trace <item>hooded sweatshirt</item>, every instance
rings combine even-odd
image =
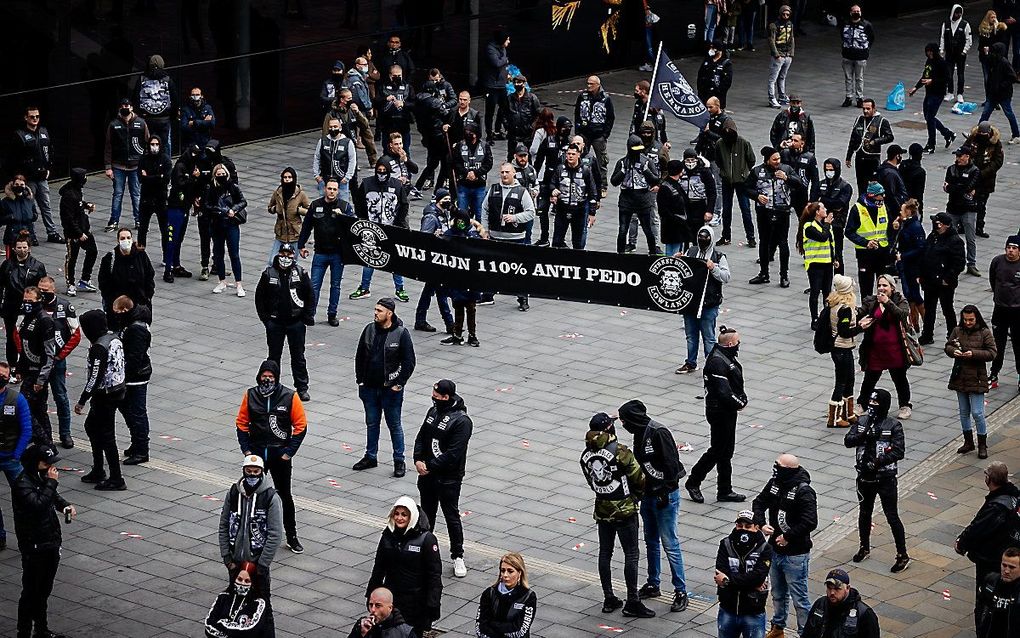
[[[220,553],[224,564],[248,561],[257,563],[260,574],[267,574],[282,541],[284,532],[282,502],[275,490],[270,476],[264,473],[263,477],[251,495],[246,492],[244,477],[230,487],[221,509],[218,537]]]
[[[891,403],[891,394],[885,389],[876,389],[873,393],[867,412],[857,422],[852,424],[845,436],[844,443],[847,448],[856,448],[856,467],[859,479],[868,482],[897,477],[897,462],[905,457],[905,443],[902,423],[888,416]]]
[[[699,229],[698,234],[693,244],[686,252],[686,256],[707,261],[711,261],[715,264],[710,271],[703,303],[704,308],[718,307],[723,299],[722,288],[723,284],[729,283],[731,276],[726,255],[716,250],[716,240],[713,229],[710,225],[706,224]],[[707,233],[709,242],[707,247],[702,248],[698,240]]]
[[[985,83],[986,99],[995,103],[1008,101],[1012,99],[1013,93],[1013,86],[1017,81],[1016,73],[1008,60],[1006,43],[998,42],[991,46],[988,58],[988,75]]]
[[[135,89],[134,101],[144,118],[163,123],[178,112],[177,91],[174,82],[164,68],[164,59],[159,55],[151,55],[146,72],[141,75]]]
[[[962,18],[963,7],[959,4],[954,4],[950,10],[948,20],[943,23],[940,36],[939,49],[940,55],[948,61],[954,61],[962,57],[966,56],[972,44],[971,28],[968,22]],[[954,14],[958,9],[961,13],[960,19],[953,19]]]
[[[90,231],[89,211],[83,199],[83,188],[87,180],[86,171],[82,168],[72,168],[69,181],[60,188],[59,193],[61,198],[59,206],[61,223],[65,236],[70,240],[79,238]]]
[[[687,474],[679,459],[676,443],[672,434],[668,428],[648,417],[645,405],[639,400],[631,400],[619,407],[619,416],[624,429],[634,435],[634,456],[644,473],[644,494],[649,497],[665,497],[679,488],[679,479]]]
[[[928,43],[925,48],[926,55],[921,75],[914,88],[916,89],[924,86],[925,90],[925,96],[941,96],[946,93],[947,85],[947,72],[945,60],[940,56],[938,47],[933,43]],[[922,81],[927,79],[932,81],[925,86]],[[930,58],[926,56],[929,53],[933,54]]]
[[[821,168],[819,187],[819,201],[825,206],[826,210],[833,214],[833,224],[845,228],[850,203],[853,198],[853,186],[841,177],[842,168],[840,159],[831,157],[826,159]],[[825,176],[825,164],[831,165],[835,175],[831,178]]]
[[[91,343],[87,358],[87,368],[86,381],[78,403],[83,405],[92,397],[118,397],[124,394],[126,375],[126,366],[124,349],[121,338],[108,330],[106,316],[102,310],[95,309],[84,313],[80,318],[81,331]]]
[[[816,494],[810,484],[810,475],[803,467],[791,468],[781,467],[777,465],[774,469],[774,476],[766,484],[760,493],[753,501],[754,523],[760,526],[767,524],[772,526],[775,530],[769,541],[777,555],[788,556],[808,553],[813,545],[809,534],[816,529],[818,524]],[[785,546],[776,545],[776,538],[781,534],[787,542]]]

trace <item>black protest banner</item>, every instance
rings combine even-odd
[[[342,256],[345,264],[358,264],[453,288],[507,294],[519,294],[670,312],[700,312],[708,274],[705,262],[697,259],[609,253],[528,246],[491,240],[441,237],[353,218],[342,218]]]

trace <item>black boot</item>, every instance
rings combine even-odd
[[[973,431],[964,431],[963,434],[964,439],[964,443],[961,447],[957,449],[957,454],[962,454],[970,452],[975,450]]]

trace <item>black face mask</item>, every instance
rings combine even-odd
[[[9,376],[5,375],[0,375],[0,390],[2,390],[6,388],[6,387],[9,382]]]
[[[731,358],[736,358],[738,355],[739,347],[739,343],[728,346],[724,346],[720,345],[718,347],[727,355]]]
[[[395,76],[391,76],[391,82],[394,84],[400,84],[402,81],[402,76],[398,75],[393,75]]]
[[[340,134],[341,130],[340,128],[330,128],[329,131],[330,136],[336,137]]]
[[[729,535],[729,539],[740,552],[742,554],[759,542],[760,532],[755,532],[734,528]]]
[[[126,117],[130,115],[131,111],[131,109],[126,108],[122,108],[120,109],[119,110],[119,114],[124,117]]]
[[[451,398],[444,400],[433,398],[432,400],[433,404],[437,410],[444,410],[451,406],[454,400]]]
[[[699,248],[703,251],[707,250],[711,244],[711,240],[706,238],[699,237],[697,242]]]
[[[26,187],[21,185],[13,186],[12,190],[16,196],[23,196],[26,191]]]
[[[41,307],[41,302],[33,302],[25,301],[22,306],[23,313],[27,316],[31,316],[37,314]]]
[[[41,291],[42,300],[45,305],[49,305],[55,302],[56,298],[56,292],[51,292]]]
[[[786,483],[795,476],[799,469],[800,468],[791,468],[780,466],[777,462],[774,466],[774,477],[778,483]]]
[[[222,176],[216,176],[215,179],[216,182],[221,185],[225,185],[228,183],[229,177],[230,176],[224,175]]]

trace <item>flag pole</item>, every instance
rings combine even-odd
[[[650,83],[649,94],[643,119],[643,121],[648,119],[648,115],[650,107],[651,92],[654,90],[655,76],[657,72],[664,42],[660,41],[654,64],[652,77]]]

